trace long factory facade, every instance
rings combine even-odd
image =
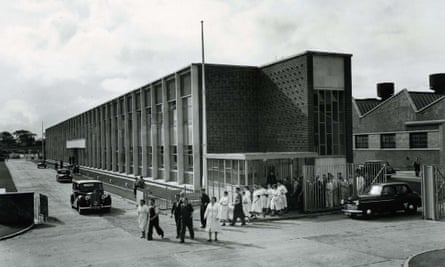
[[[272,170],[279,179],[301,176],[302,165],[344,164],[353,160],[352,141],[351,54],[307,51],[303,53],[262,66],[240,66],[217,64],[205,64],[205,92],[202,85],[202,64],[192,64],[180,70],[66,120],[46,129],[46,159],[67,162],[79,165],[81,169],[110,175],[114,174],[127,177],[143,176],[146,181],[168,186],[197,189],[212,183],[240,185],[262,184]]]

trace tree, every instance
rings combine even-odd
[[[14,137],[11,133],[7,131],[2,131],[4,132],[0,132],[0,143],[8,146],[9,145],[14,144],[16,141]]]
[[[18,144],[21,146],[30,146],[34,144],[35,142],[35,138],[36,134],[26,130],[17,130],[12,134],[15,136],[17,144]]]

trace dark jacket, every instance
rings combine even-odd
[[[187,204],[181,203],[180,210],[180,216],[182,220],[191,220],[192,218],[193,212],[193,208],[191,204]]]
[[[179,219],[181,215],[181,211],[180,206],[182,202],[180,201],[175,202],[177,201],[175,201],[172,206],[171,210],[171,214],[174,215],[175,219]]]
[[[209,197],[206,193],[202,193],[201,200],[201,205],[206,207],[210,202],[210,198]]]

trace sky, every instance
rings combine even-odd
[[[394,82],[396,92],[405,89],[419,91],[429,91],[428,74],[445,72],[445,39],[443,29],[445,25],[445,2],[433,0],[428,1],[338,0],[334,1],[318,0],[305,1],[245,0],[189,0],[185,1],[129,0],[17,0],[0,2],[0,131],[31,130],[40,136],[42,124],[47,128],[66,119],[180,69],[192,63],[201,61],[201,36],[200,21],[204,19],[206,62],[213,63],[249,65],[258,66],[309,50],[352,53],[352,80],[353,96],[359,98],[376,97],[376,82]]]

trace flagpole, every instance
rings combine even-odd
[[[202,126],[203,124],[202,130],[203,146],[202,144],[203,156],[203,171],[202,180],[203,178],[202,185],[204,189],[207,185],[207,133],[207,129],[206,102],[206,97],[205,74],[205,67],[204,44],[204,23],[202,19],[201,22],[201,31],[202,65],[202,69],[201,67],[202,73],[202,121],[203,119]]]

